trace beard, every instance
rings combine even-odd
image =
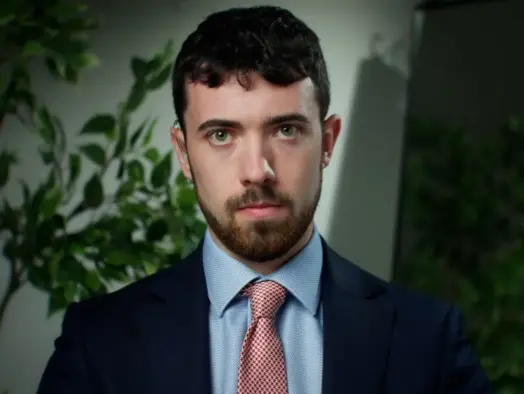
[[[233,253],[252,262],[261,263],[274,260],[285,255],[300,241],[312,222],[321,195],[322,175],[322,170],[320,170],[319,182],[313,199],[303,208],[297,212],[296,207],[291,197],[278,191],[271,185],[263,185],[250,187],[240,196],[231,198],[226,201],[225,208],[226,218],[223,219],[213,212],[201,197],[199,193],[196,179],[193,174],[195,192],[200,207],[209,227],[226,248]],[[277,220],[271,220],[259,219],[248,222],[242,227],[235,218],[235,214],[240,207],[246,204],[256,203],[262,201],[270,201],[287,209],[289,213],[287,217]]]

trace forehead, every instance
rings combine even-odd
[[[187,98],[186,123],[189,130],[201,123],[212,118],[228,119],[237,121],[246,125],[250,124],[255,125],[261,123],[269,117],[292,113],[299,113],[309,118],[312,123],[318,121],[319,114],[318,105],[315,98],[315,86],[309,78],[299,81],[287,86],[279,86],[271,84],[255,74],[250,81],[251,83],[248,89],[239,84],[235,76],[230,77],[225,83],[216,88],[210,88],[200,83],[190,83],[187,87]]]

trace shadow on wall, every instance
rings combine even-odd
[[[380,54],[372,54],[360,64],[357,76],[357,81],[348,130],[349,135],[343,163],[334,204],[335,209],[329,234],[330,245],[341,254],[366,270],[386,280],[390,278],[396,214],[402,140],[404,125],[404,112],[403,103],[406,92],[406,78],[398,68],[386,64]]]

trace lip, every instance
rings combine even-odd
[[[260,204],[249,204],[239,209],[238,212],[244,215],[257,218],[265,218],[279,215],[283,211],[285,207],[281,205],[278,205],[266,203],[262,203]]]
[[[247,209],[257,209],[273,207],[280,207],[282,206],[278,204],[268,203],[254,203],[252,204],[248,204],[241,207],[240,210]]]

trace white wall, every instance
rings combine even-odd
[[[299,3],[294,0],[270,1],[289,8],[313,27],[321,38],[333,84],[331,112],[340,113],[344,122],[344,128],[331,165],[326,172],[323,194],[316,217],[320,230],[339,252],[379,276],[389,279],[396,208],[405,80],[405,50],[414,0],[306,0]],[[52,109],[63,118],[68,131],[75,133],[88,117],[97,111],[113,111],[117,100],[123,99],[130,86],[131,79],[128,62],[131,55],[150,55],[172,37],[177,47],[202,18],[212,11],[238,5],[255,5],[255,1],[236,2],[229,0],[217,2],[196,0],[179,2],[175,0],[123,1],[98,1],[92,3],[95,10],[104,17],[103,27],[95,34],[95,49],[104,61],[100,67],[84,75],[80,86],[74,89],[50,84],[41,72],[35,75],[36,88]],[[34,393],[45,364],[52,351],[54,338],[59,334],[61,315],[46,321],[47,299],[36,290],[27,287],[17,294],[10,306],[0,337],[0,391],[7,388],[10,394],[27,394]],[[16,150],[25,163],[15,174],[33,185],[41,179],[40,164],[32,139],[13,122],[8,122],[0,136],[0,145]],[[165,150],[169,145],[169,127],[174,118],[169,87],[152,96],[141,114],[155,113],[161,117],[154,143]],[[397,56],[388,60],[388,65],[370,56],[370,42],[376,33],[384,36],[379,48],[383,51],[395,44],[401,49]],[[7,276],[7,264],[0,263],[0,290],[4,290]],[[8,197],[15,200],[20,194],[10,189]]]

